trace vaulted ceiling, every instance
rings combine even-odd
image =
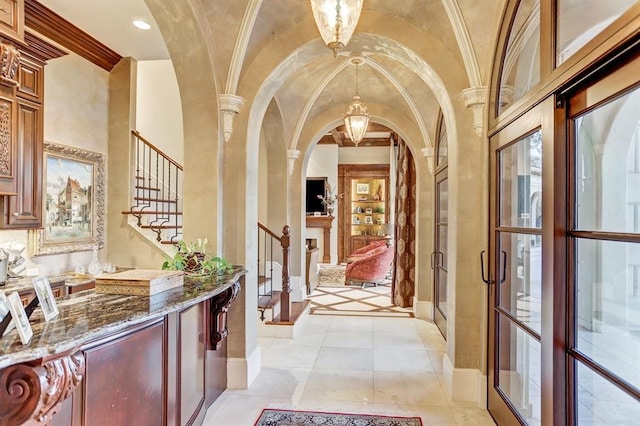
[[[314,23],[309,2],[301,0],[189,0],[200,21],[202,32],[211,35],[210,54],[216,70],[215,80],[219,92],[247,97],[250,104],[259,95],[271,96],[265,103],[274,103],[279,110],[287,149],[294,149],[307,142],[300,140],[303,130],[312,123],[327,127],[316,137],[326,142],[344,140],[344,135],[340,129],[335,130],[355,91],[355,70],[348,57],[356,55],[365,59],[359,67],[359,94],[372,115],[372,121],[390,127],[370,135],[375,139],[390,139],[391,132],[419,135],[421,145],[428,146],[433,138],[439,109],[443,109],[446,115],[452,115],[452,104],[464,89],[486,86],[497,33],[505,0],[460,1],[456,0],[366,0],[356,32],[347,47],[336,57],[324,46]],[[149,9],[157,11],[167,0],[43,0],[41,2],[124,56],[131,56],[139,60],[167,59],[169,55]],[[143,17],[152,24],[152,30],[145,32],[132,27],[130,21]],[[401,128],[408,122],[413,129]]]

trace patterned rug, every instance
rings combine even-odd
[[[327,287],[344,287],[346,264],[338,265],[320,264],[318,268],[318,286]]]
[[[312,426],[316,425],[331,426],[422,426],[422,420],[418,417],[395,417],[376,415],[354,414],[331,413],[307,411],[296,411],[266,408],[264,409],[254,426]]]
[[[343,288],[327,288],[317,287],[308,297],[310,304],[310,313],[316,315],[364,316],[410,318],[414,316],[411,308],[401,308],[391,304],[390,291],[390,287],[386,286],[369,287],[363,288],[358,287],[340,286]]]

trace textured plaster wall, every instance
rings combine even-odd
[[[107,115],[108,83],[109,76],[107,72],[74,54],[68,55],[51,61],[45,66],[44,117],[44,140],[50,142],[76,147],[85,150],[106,154],[108,143]],[[28,246],[23,253],[27,259],[28,268],[37,268],[37,273],[48,275],[73,270],[78,265],[87,265],[91,260],[92,252],[81,252],[33,257],[27,257]],[[13,241],[28,245],[28,231],[19,230],[11,231],[2,230],[0,234],[0,243]],[[102,250],[100,254],[101,260],[106,261],[106,251]]]
[[[173,65],[170,60],[160,60],[156,61],[137,61],[136,101],[136,128],[145,138],[180,164],[183,164],[183,129],[182,108],[179,90]]]

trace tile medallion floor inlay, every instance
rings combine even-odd
[[[450,426],[495,425],[487,410],[478,408],[476,404],[450,401],[446,395],[442,373],[442,360],[447,346],[433,322],[411,318],[403,318],[315,315],[306,314],[296,339],[258,338],[262,359],[261,371],[248,390],[226,390],[209,409],[203,424],[207,426],[253,426],[264,408],[420,417],[425,425]]]
[[[368,287],[364,288],[343,286],[344,287],[317,287],[308,298],[310,302],[310,313],[314,315],[370,316],[385,317],[410,318],[414,316],[411,308],[402,308],[392,305],[390,298],[390,287],[386,286]]]

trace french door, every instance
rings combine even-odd
[[[541,350],[542,338],[541,317],[543,308],[542,287],[542,176],[543,172],[542,155],[542,120],[541,107],[536,107],[490,139],[490,219],[490,283],[488,408],[499,424],[541,424]]]
[[[447,267],[447,256],[448,252],[447,247],[448,225],[448,176],[446,168],[436,174],[436,203],[435,250],[432,254],[431,264],[434,271],[434,317],[436,325],[446,340],[447,334]]]
[[[571,425],[634,425],[640,423],[640,74],[640,56],[616,62],[621,66],[602,78],[582,86],[568,96],[566,115],[568,172],[568,228],[566,234],[568,264],[567,279],[569,300],[567,313],[568,335],[566,354],[570,394],[568,411]]]

